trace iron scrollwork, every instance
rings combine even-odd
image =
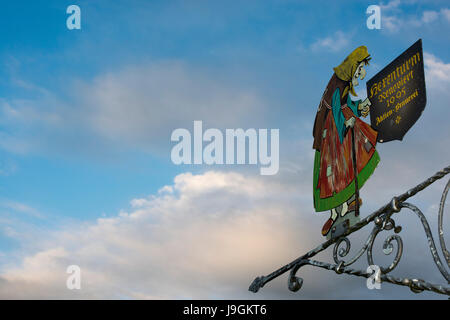
[[[249,290],[255,293],[268,282],[290,270],[288,278],[288,289],[295,292],[301,289],[304,280],[296,275],[301,267],[308,265],[334,271],[338,274],[346,274],[368,278],[374,273],[349,268],[366,253],[368,265],[375,265],[373,257],[373,245],[380,232],[393,230],[394,234],[387,236],[383,243],[383,254],[390,255],[395,251],[391,264],[387,266],[381,266],[377,277],[378,281],[409,287],[413,292],[418,293],[424,291],[429,291],[450,296],[450,272],[450,256],[445,244],[443,226],[443,216],[445,204],[450,185],[450,179],[446,184],[441,198],[438,219],[438,233],[441,250],[445,260],[443,264],[440,257],[428,222],[421,210],[412,204],[405,201],[438,180],[450,173],[450,165],[415,187],[396,197],[379,209],[366,217],[349,229],[339,237],[330,239],[297,259],[266,276],[257,277],[250,286]],[[390,274],[398,265],[402,257],[404,244],[400,234],[402,227],[396,224],[392,216],[403,210],[408,210],[414,212],[422,224],[434,262],[447,283],[446,285],[438,284],[433,284],[421,279],[415,279],[394,277]],[[359,230],[371,222],[375,225],[363,245],[355,255],[350,258],[346,259],[351,249],[351,243],[347,236]],[[333,245],[333,257],[334,263],[328,263],[310,259]]]

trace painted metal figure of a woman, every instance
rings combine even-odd
[[[322,229],[322,235],[328,238],[337,236],[359,221],[359,207],[363,204],[359,196],[359,190],[365,183],[375,169],[380,159],[375,147],[377,140],[377,132],[369,125],[360,119],[360,116],[366,117],[370,112],[370,103],[369,99],[353,101],[349,95],[356,96],[355,87],[359,84],[358,79],[364,79],[366,72],[364,67],[369,64],[370,56],[365,46],[360,46],[353,51],[340,65],[334,68],[334,72],[322,96],[317,112],[313,131],[315,155],[314,164],[313,187],[314,208],[318,212],[331,210],[330,217],[325,223]]]

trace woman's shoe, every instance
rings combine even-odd
[[[322,228],[322,235],[325,236],[327,235],[332,228],[338,216],[337,212],[336,211],[334,207],[331,211],[331,213],[330,217],[325,223]]]

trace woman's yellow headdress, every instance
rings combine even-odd
[[[371,58],[366,46],[360,46],[347,56],[347,58],[338,66],[333,69],[339,79],[340,79],[349,83],[344,90],[342,96],[345,96],[349,91],[353,96],[357,96],[354,90],[352,82],[353,75],[354,75],[359,64],[364,61],[366,66]]]

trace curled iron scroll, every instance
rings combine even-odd
[[[446,185],[441,198],[439,211],[438,224],[438,233],[439,235],[441,248],[444,256],[447,262],[448,267],[450,268],[450,256],[449,252],[448,252],[445,244],[443,228],[443,216],[445,204],[448,192],[450,188],[450,178]]]

